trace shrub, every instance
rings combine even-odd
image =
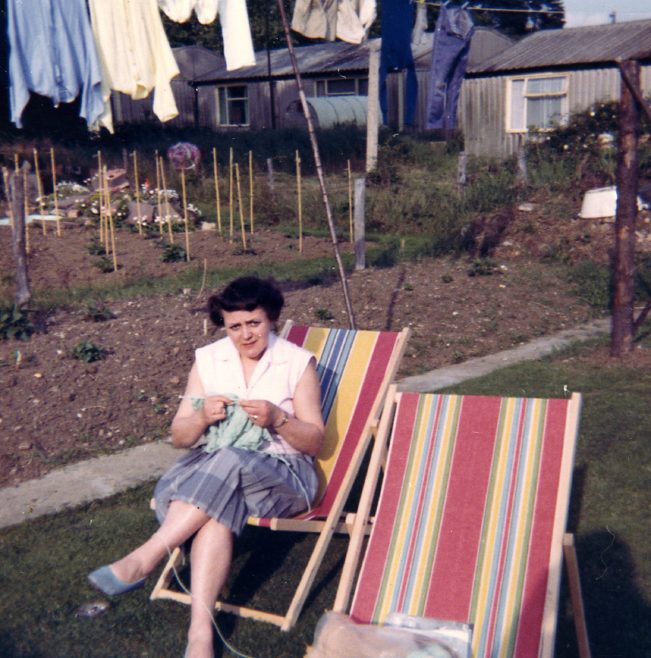
[[[575,266],[570,272],[569,277],[570,282],[575,286],[577,295],[583,299],[593,307],[605,310],[609,309],[611,305],[612,296],[610,272],[608,267],[589,261],[582,261]]]
[[[4,306],[0,307],[0,336],[3,339],[16,339],[24,341],[28,340],[34,331],[34,327],[25,311],[21,310],[16,304],[9,306]]]
[[[86,312],[84,318],[95,322],[99,322],[109,320],[115,318],[115,314],[102,303],[89,302],[86,307]]]
[[[86,363],[90,363],[104,359],[107,355],[107,351],[97,345],[93,342],[88,340],[82,340],[72,349],[71,354],[73,358],[80,360]]]

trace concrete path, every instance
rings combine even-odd
[[[181,454],[165,441],[142,445],[113,454],[73,464],[53,471],[39,479],[24,482],[14,487],[0,489],[0,528],[11,526],[42,515],[54,513],[112,495],[160,477]],[[498,369],[528,360],[534,360],[551,354],[576,342],[582,342],[607,333],[610,328],[610,319],[600,319],[578,328],[564,331],[549,337],[541,338],[516,348],[401,380],[398,384],[400,390],[410,390],[420,392],[432,391],[485,375]]]

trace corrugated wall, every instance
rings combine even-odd
[[[464,134],[466,151],[474,155],[493,157],[507,157],[516,153],[521,145],[526,139],[526,135],[506,132],[505,125],[506,80],[511,76],[498,76],[466,79],[463,84],[459,105],[459,123]],[[618,100],[621,92],[621,79],[618,68],[613,67],[605,67],[566,72],[569,76],[569,113],[575,113],[583,110],[598,102]],[[643,94],[648,95],[651,90],[651,66],[642,66],[641,83]]]

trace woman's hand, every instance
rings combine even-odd
[[[227,405],[232,404],[233,400],[227,397],[219,395],[206,397],[204,400],[203,406],[201,410],[205,424],[210,425],[214,424],[226,418],[226,409]]]
[[[282,409],[276,405],[266,400],[241,400],[237,402],[241,407],[249,416],[253,424],[262,427],[272,427],[280,423],[284,417],[284,413]]]

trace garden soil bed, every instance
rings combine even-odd
[[[221,335],[208,326],[205,308],[208,292],[180,288],[170,294],[107,302],[113,318],[99,322],[91,319],[87,310],[58,310],[46,318],[44,328],[25,342],[6,340],[0,342],[0,487],[39,476],[64,464],[166,437],[196,349]],[[578,325],[596,316],[594,309],[577,297],[557,269],[544,260],[551,246],[560,239],[573,259],[601,257],[606,262],[613,227],[565,222],[563,231],[541,218],[538,231],[519,231],[517,217],[492,253],[495,267],[478,273],[467,256],[401,264],[388,268],[372,268],[352,273],[348,281],[357,327],[373,329],[413,329],[399,376],[415,374],[509,348],[540,336]],[[209,231],[191,233],[191,263],[162,263],[156,240],[146,240],[131,232],[117,234],[118,272],[101,273],[86,248],[94,233],[85,227],[65,228],[62,239],[32,226],[29,271],[32,288],[71,289],[100,282],[109,285],[130,279],[178,274],[191,267],[250,267],[255,264],[332,255],[332,244],[326,239],[307,237],[300,254],[296,240],[272,231],[258,232],[247,250]],[[284,317],[302,323],[348,326],[349,322],[339,280],[330,284],[303,288],[287,284]],[[0,226],[0,286],[12,291],[14,271],[9,229]],[[105,358],[89,364],[71,357],[71,350],[82,341],[90,341],[107,352]],[[647,352],[629,360],[639,368],[651,365]],[[607,365],[607,350],[596,347],[592,358]],[[342,242],[342,252],[351,246]],[[525,219],[531,226],[531,212]]]

